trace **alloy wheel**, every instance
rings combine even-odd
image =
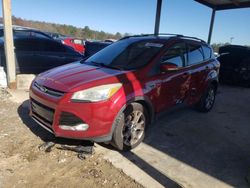
[[[145,130],[145,126],[146,120],[145,115],[140,111],[133,111],[128,115],[127,115],[123,129],[123,143],[128,146],[131,146],[137,143],[143,135]]]
[[[214,103],[215,99],[215,92],[213,88],[211,88],[208,92],[205,102],[206,109],[211,109]]]

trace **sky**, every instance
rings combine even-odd
[[[37,21],[43,21],[64,24],[68,24],[80,27],[88,26],[92,29],[96,30],[114,33],[118,32],[123,33],[127,32],[131,34],[152,33],[154,32],[154,28],[156,5],[157,0],[34,0],[12,0],[12,13],[14,16]],[[192,0],[163,0],[161,18],[160,33],[177,33],[201,38],[207,40],[208,33],[212,10],[211,9]],[[222,11],[218,11],[216,15],[212,39],[212,43],[227,42],[233,37],[232,44],[250,45],[250,8],[246,8],[244,9],[238,9]],[[2,9],[0,9],[0,14],[2,14]]]

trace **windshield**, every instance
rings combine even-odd
[[[135,69],[141,67],[145,65],[162,49],[163,45],[162,40],[161,42],[151,39],[143,40],[125,39],[116,42],[98,52],[94,55],[85,60],[86,63],[91,63],[97,65],[104,66],[112,68],[125,69],[123,70]]]

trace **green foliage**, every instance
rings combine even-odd
[[[118,32],[115,34],[109,33],[102,31],[97,31],[90,29],[87,25],[83,28],[79,28],[71,25],[60,24],[52,23],[37,21],[28,20],[20,18],[13,16],[12,19],[13,25],[17,25],[25,27],[29,27],[37,29],[45,32],[49,32],[58,33],[68,36],[77,37],[85,39],[94,39],[98,40],[113,39],[120,39],[122,36],[122,34]],[[0,22],[2,23],[2,18],[0,18]]]

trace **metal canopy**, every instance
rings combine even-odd
[[[250,8],[250,0],[195,0],[195,1],[211,8],[213,9],[210,23],[210,25],[208,38],[208,42],[210,45],[212,35],[214,22],[215,16],[216,11],[223,10],[233,9],[242,8]]]
[[[195,0],[195,1],[200,3],[213,9],[218,10],[237,9],[238,8],[249,8],[250,6],[250,0]]]
[[[220,10],[224,10],[242,8],[250,8],[250,0],[193,0],[197,2],[213,9],[210,26],[209,33],[208,42],[210,43],[213,26],[215,16],[215,12]],[[157,35],[159,33],[160,21],[162,4],[162,0],[157,0],[156,16],[155,21],[155,28],[154,33]]]

